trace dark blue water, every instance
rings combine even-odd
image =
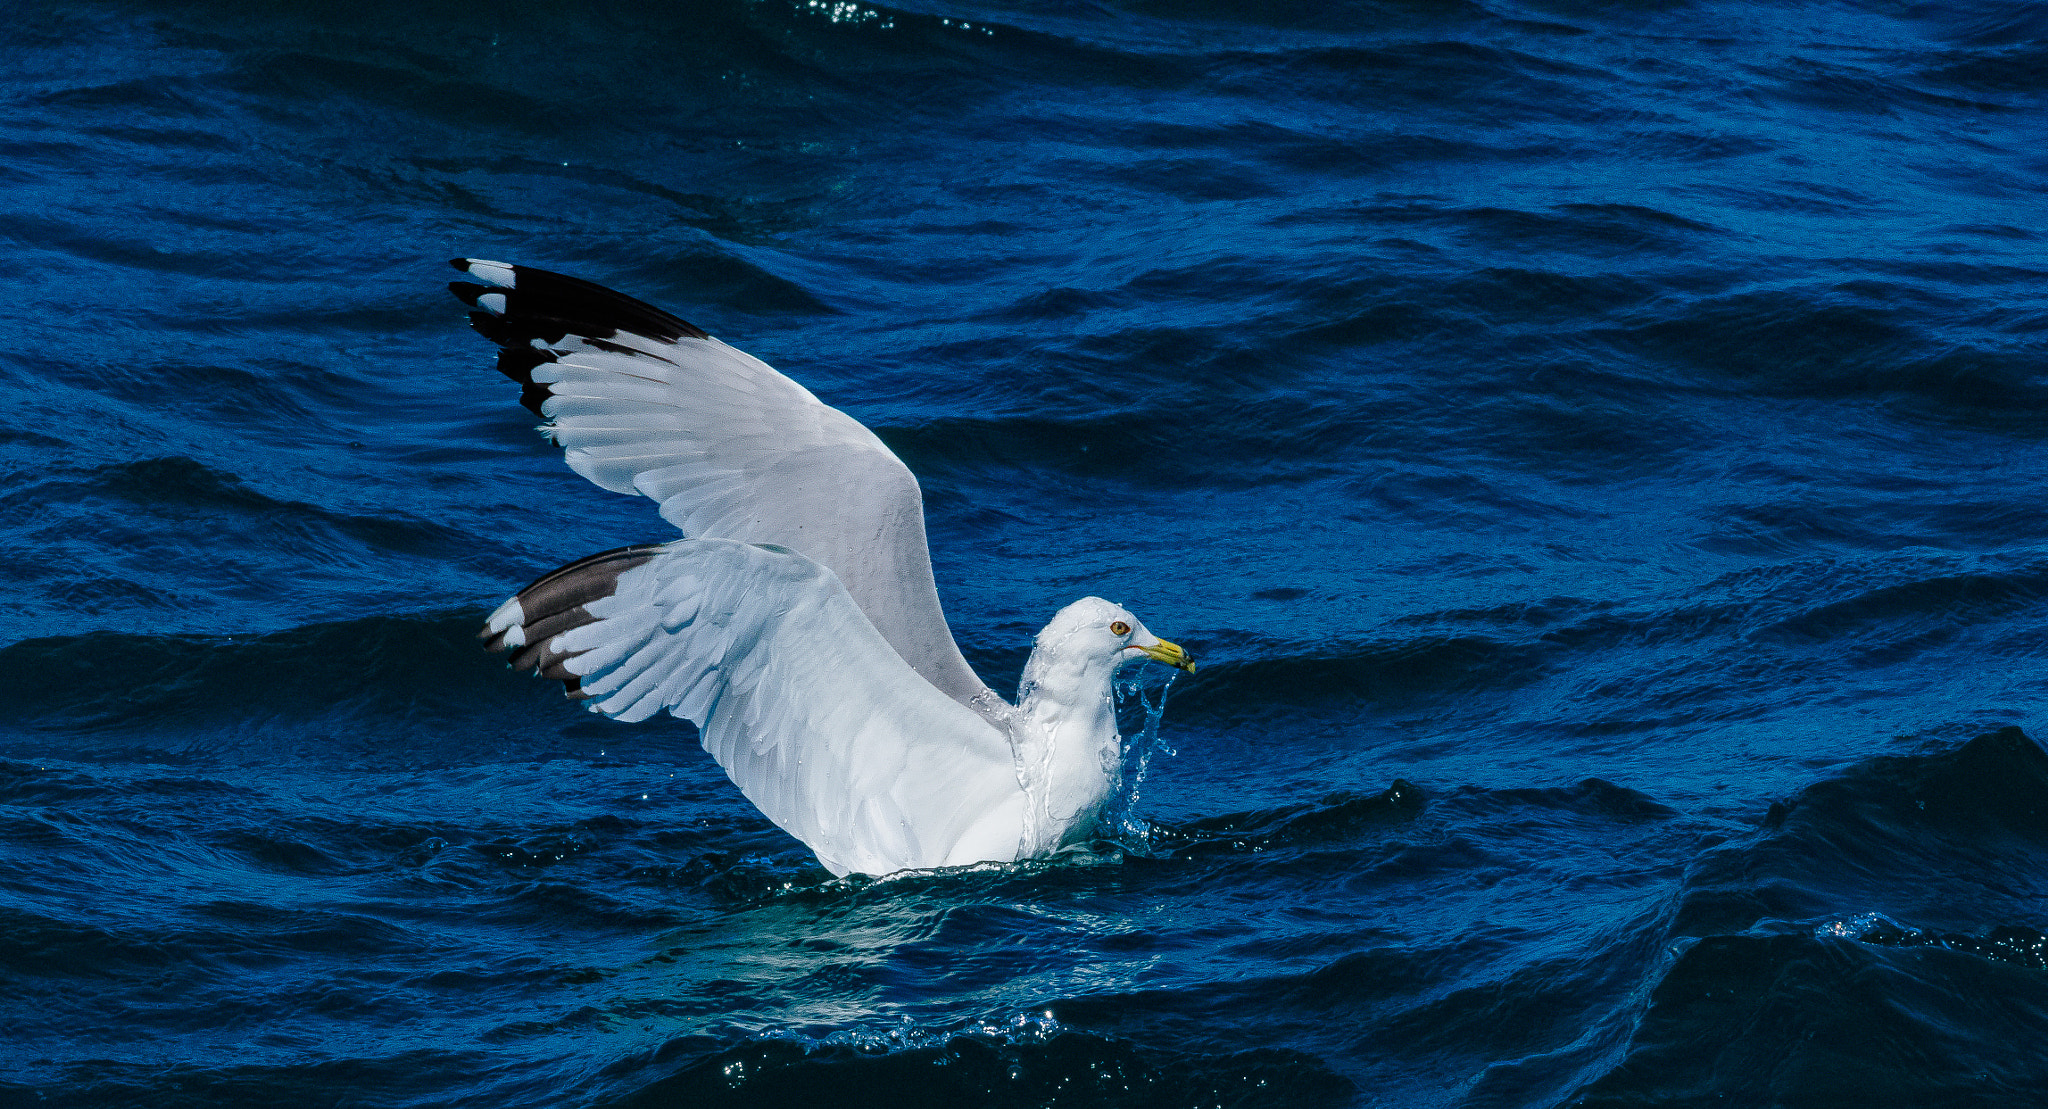
[[[2048,755],[2048,443],[2048,7],[2038,4],[1110,3],[146,3],[15,8],[0,23],[0,608],[0,1102],[8,1106],[1051,1106],[2024,1106],[2048,1103]],[[1205,664],[1177,684],[1125,837],[1059,860],[953,875],[835,882],[737,794],[679,721],[616,725],[503,668],[470,638],[484,611],[552,566],[599,549],[670,537],[648,501],[600,493],[563,467],[442,288],[454,254],[548,266],[649,298],[776,365],[876,429],[923,479],[939,588],[970,661],[1005,689],[1047,616],[1087,592],[1118,599]]]

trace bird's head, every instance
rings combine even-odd
[[[1087,597],[1070,604],[1059,613],[1040,635],[1039,644],[1058,643],[1060,653],[1077,656],[1114,657],[1116,665],[1150,659],[1193,673],[1197,668],[1187,651],[1178,645],[1155,636],[1132,614],[1121,606],[1097,597]]]

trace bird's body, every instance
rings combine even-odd
[[[493,612],[483,633],[493,648],[513,652],[511,663],[561,680],[595,712],[635,721],[665,710],[698,723],[705,747],[763,813],[812,849],[833,873],[872,873],[1031,857],[1086,834],[1117,779],[1121,756],[1110,686],[1119,664],[1148,657],[1192,670],[1188,657],[1113,603],[1089,597],[1065,607],[1038,637],[1015,707],[987,688],[962,658],[941,613],[926,548],[920,491],[910,471],[867,429],[764,364],[662,311],[596,285],[532,268],[457,259],[479,283],[453,282],[479,332],[501,345],[500,363],[577,471],[607,489],[650,496],[689,539],[595,554],[543,577]]]

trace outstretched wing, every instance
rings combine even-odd
[[[606,490],[645,495],[659,502],[662,516],[692,538],[724,538],[785,546],[829,568],[897,654],[928,682],[963,705],[987,691],[960,654],[943,616],[931,571],[919,484],[905,465],[865,427],[762,362],[659,309],[592,283],[529,267],[460,258],[454,265],[478,280],[449,286],[471,308],[474,328],[501,346],[499,369],[524,386],[523,404],[550,421],[543,429],[564,448],[569,466]]]
[[[704,746],[760,811],[814,850],[829,870],[871,873],[1016,858],[1026,812],[1008,739],[976,713],[946,697],[924,681],[889,647],[829,569],[790,551],[713,538],[622,549],[588,557],[538,580],[491,614],[484,633],[492,648],[512,651],[512,665],[564,681],[593,710],[628,721],[645,719],[664,709],[699,723]]]

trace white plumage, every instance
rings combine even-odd
[[[478,330],[502,346],[499,368],[517,381],[576,471],[606,489],[649,496],[689,539],[598,554],[548,575],[493,612],[483,634],[516,665],[561,679],[596,712],[631,721],[665,710],[698,723],[705,747],[760,811],[814,850],[833,873],[876,873],[1033,856],[1087,833],[1117,778],[1121,754],[1109,682],[1120,664],[1148,657],[1193,670],[1187,654],[1111,603],[1090,597],[1064,608],[1038,637],[1016,707],[989,691],[960,655],[939,606],[926,547],[920,488],[907,468],[867,429],[770,367],[670,315],[597,285],[527,267],[458,259],[481,284],[453,282]]]

